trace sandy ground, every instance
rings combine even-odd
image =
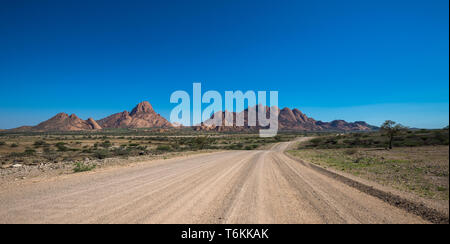
[[[140,164],[127,167],[119,167],[101,171],[70,175],[53,179],[8,187],[0,191],[0,223],[427,223],[422,218],[392,206],[378,199],[315,171],[287,157],[283,152],[290,144],[280,143],[267,150],[247,151],[228,151]]]

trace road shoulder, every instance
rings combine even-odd
[[[300,163],[305,166],[314,170],[322,174],[335,179],[343,183],[359,190],[365,193],[378,198],[392,205],[400,208],[417,215],[433,223],[449,223],[449,209],[448,202],[440,201],[433,201],[416,196],[405,192],[401,192],[392,188],[351,175],[347,173],[328,168],[326,169],[316,164],[312,164],[290,154],[286,151],[283,153],[288,157]]]

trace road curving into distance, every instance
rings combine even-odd
[[[288,141],[275,145],[269,150],[239,151],[228,151],[166,160],[73,175],[8,188],[0,191],[0,223],[203,223],[231,223],[236,224],[269,223],[428,223],[424,219],[400,209],[318,172],[295,161],[286,156],[283,152],[289,145]]]

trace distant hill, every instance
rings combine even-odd
[[[34,131],[73,131],[94,130],[102,129],[101,128],[96,121],[91,118],[87,120],[83,120],[77,117],[75,114],[69,115],[65,113],[59,113],[48,120],[41,123],[36,126],[24,126],[13,129],[11,131],[19,132]]]
[[[279,113],[278,124],[280,130],[289,131],[368,131],[377,130],[378,127],[370,125],[363,121],[349,122],[342,120],[336,120],[329,122],[316,121],[316,120],[307,116],[298,109],[296,108],[292,110],[289,108],[285,108],[281,109],[277,108]],[[252,127],[248,126],[248,115],[249,109],[243,110],[245,111],[239,112],[244,114],[244,127],[240,127],[236,126],[236,117],[237,113],[233,112],[233,113],[227,111],[215,113],[218,114],[222,113],[222,126],[208,126],[208,124],[212,124],[215,115],[211,116],[211,118],[200,125],[195,127],[196,130],[205,130],[228,131],[242,131],[262,128],[260,127]],[[265,109],[265,113],[269,118],[269,108],[261,106],[250,107],[258,113],[259,109]],[[228,114],[230,118],[234,120],[228,122],[234,126],[225,126],[225,114]],[[257,124],[259,124],[258,117],[257,120]]]
[[[15,132],[40,131],[81,131],[98,130],[108,128],[144,128],[159,127],[163,128],[168,127],[172,127],[172,124],[155,112],[149,102],[141,102],[129,113],[126,111],[114,114],[98,121],[91,118],[84,120],[81,119],[74,114],[70,115],[63,113],[59,113],[53,117],[35,126],[24,126],[9,130]]]
[[[40,131],[81,131],[98,130],[110,128],[174,128],[180,126],[172,124],[159,114],[155,112],[153,108],[149,102],[145,101],[135,106],[130,112],[126,111],[113,114],[97,121],[91,118],[84,120],[81,119],[74,114],[59,113],[53,117],[35,126],[24,126],[9,130],[15,132]],[[378,127],[370,125],[363,121],[349,122],[342,120],[336,120],[329,122],[318,121],[305,115],[298,109],[283,108],[281,110],[277,108],[279,112],[279,129],[283,131],[368,131],[377,130]],[[268,118],[269,115],[269,107],[256,106],[245,110],[239,114],[243,113],[245,126],[242,127],[236,126],[236,117],[237,113],[233,112],[224,111],[216,113],[217,115],[221,113],[224,119],[221,126],[208,126],[204,124],[191,127],[195,130],[201,130],[228,131],[233,132],[257,130],[262,127],[252,127],[248,126],[248,113],[249,109],[254,109],[257,114],[258,109],[264,109]],[[234,126],[225,126],[225,114],[231,115],[232,121],[228,121]],[[214,114],[212,117],[205,122],[211,122],[214,118]]]

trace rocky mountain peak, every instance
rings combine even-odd
[[[99,126],[103,128],[138,128],[169,127],[173,127],[171,123],[161,116],[154,111],[150,103],[146,101],[144,101],[135,106],[130,113],[127,111],[122,112],[111,115],[98,121]]]
[[[63,112],[61,112],[57,114],[53,117],[51,118],[57,119],[68,118],[69,116],[69,115]]]
[[[148,101],[145,101],[140,103],[131,111],[130,116],[132,116],[136,114],[147,113],[155,113],[151,105]]]
[[[75,120],[79,119],[75,114],[71,114],[69,117],[70,119]]]

